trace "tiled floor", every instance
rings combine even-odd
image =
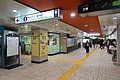
[[[22,62],[24,65],[20,67],[11,70],[1,69],[0,70],[0,80],[57,80],[68,71],[70,71],[71,67],[75,66],[77,62],[78,64],[81,60],[86,54],[84,49],[79,49],[67,54],[61,54],[49,57],[49,61],[45,62],[40,64],[30,63],[30,59],[25,56],[22,56]],[[97,48],[84,62],[77,67],[71,75],[68,75],[68,79],[67,80],[120,80],[120,66],[115,66],[111,60],[112,55],[111,54],[107,54],[105,49],[103,50]],[[67,79],[62,78],[61,80],[65,80]]]

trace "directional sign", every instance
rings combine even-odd
[[[15,24],[23,23],[36,21],[49,19],[56,18],[60,17],[60,9],[54,9],[56,10],[52,10],[44,12],[40,12],[33,14],[22,16],[15,18]]]

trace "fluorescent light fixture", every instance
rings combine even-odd
[[[19,11],[16,10],[11,11],[15,13]]]
[[[88,36],[99,36],[101,34],[99,33],[89,33]]]
[[[89,25],[84,25],[87,27]]]
[[[114,20],[118,18],[116,17],[113,18]]]
[[[71,13],[71,15],[73,18],[76,14],[75,13]]]

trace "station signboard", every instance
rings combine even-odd
[[[120,0],[107,0],[105,1],[101,0],[97,2],[88,3],[88,4],[79,5],[78,8],[78,12],[81,13],[85,13],[97,11],[107,10],[116,9],[120,8]]]
[[[17,24],[24,23],[37,21],[49,19],[58,18],[60,17],[60,9],[54,9],[56,10],[52,10],[43,12],[33,13],[35,14],[26,15],[18,17],[15,18],[15,24]]]

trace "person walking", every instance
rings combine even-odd
[[[95,47],[95,39],[93,39],[93,43],[92,41],[93,44],[94,49]]]
[[[110,42],[109,38],[106,43],[107,49],[108,54],[110,52],[109,48]]]
[[[117,40],[113,39],[109,47],[112,52],[113,56],[112,57],[112,61],[116,61],[117,59],[117,53],[116,49],[117,51],[117,46],[116,41]]]
[[[90,46],[88,40],[85,45],[86,53],[89,53],[89,48]]]
[[[101,39],[100,42],[100,48],[103,49],[103,39]]]

